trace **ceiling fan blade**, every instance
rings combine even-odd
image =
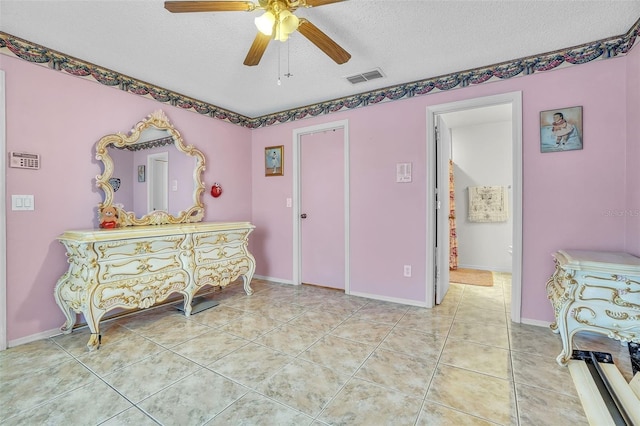
[[[243,63],[247,66],[253,66],[258,65],[271,39],[271,36],[265,35],[260,32],[258,32],[255,38]]]
[[[212,12],[235,11],[251,11],[255,9],[255,4],[250,1],[165,1],[164,6],[167,10],[174,13],[193,12]]]
[[[302,18],[299,23],[298,30],[301,34],[314,44],[338,64],[346,63],[352,56],[345,50],[308,20]]]
[[[328,4],[345,1],[347,0],[305,0],[305,5],[309,7],[316,7]]]

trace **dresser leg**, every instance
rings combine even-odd
[[[102,316],[102,315],[98,318],[85,312],[85,317],[89,328],[91,332],[90,338],[87,344],[88,351],[92,351],[100,348],[101,343],[101,336],[99,330],[99,322]]]
[[[91,351],[95,350],[99,348],[101,344],[101,335],[96,333],[92,333],[88,342],[87,345],[88,350]]]
[[[564,324],[561,322],[556,324],[558,328],[553,332],[559,333],[561,338],[563,348],[560,354],[556,359],[559,365],[566,366],[571,357],[572,351],[572,336],[567,328],[566,323]]]
[[[245,292],[247,295],[251,295],[253,294],[253,290],[250,286],[251,279],[253,274],[249,275],[244,275],[242,276],[244,287]]]
[[[188,317],[191,315],[193,307],[192,306],[193,299],[192,295],[189,295],[185,293],[184,296],[184,308],[183,310],[186,317]]]
[[[66,318],[65,323],[59,328],[64,334],[68,334],[72,332],[73,327],[76,323],[77,317],[76,313],[72,310],[66,300],[61,296],[61,292],[66,288],[68,281],[69,274],[65,273],[59,280],[54,291],[54,297],[57,304],[60,308]]]
[[[59,329],[65,334],[69,334],[71,333],[76,322],[77,317],[74,311],[68,308],[60,306],[66,318],[65,323]]]
[[[242,275],[244,286],[245,293],[248,295],[253,295],[253,290],[250,285],[252,279],[255,272],[255,259],[251,254],[247,252],[247,258],[249,261],[249,269],[246,274]]]

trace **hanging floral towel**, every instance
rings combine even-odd
[[[470,222],[503,222],[508,220],[507,188],[502,186],[478,186],[478,187],[468,187],[469,199],[469,209],[468,218]]]

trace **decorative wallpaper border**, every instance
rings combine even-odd
[[[531,56],[502,63],[394,86],[285,111],[252,118],[188,97],[154,85],[78,59],[19,38],[0,31],[0,54],[14,56],[30,62],[68,73],[75,76],[91,79],[107,86],[117,87],[122,90],[205,115],[241,126],[253,129],[356,108],[459,88],[526,75],[618,56],[627,54],[638,40],[640,32],[640,18],[626,34],[574,47],[535,56]]]
[[[116,149],[124,149],[130,151],[137,151],[172,145],[175,143],[173,136],[168,137],[160,138],[144,142],[140,142],[126,145],[122,148],[115,146]]]

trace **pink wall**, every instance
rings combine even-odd
[[[626,237],[626,251],[640,257],[640,169],[639,165],[640,159],[640,48],[635,47],[627,57],[627,101],[626,108],[627,130],[627,143],[626,166],[627,186],[626,223],[627,228]]]
[[[12,194],[35,194],[35,212],[7,212],[7,297],[8,339],[13,340],[56,328],[65,320],[51,296],[57,279],[66,271],[64,248],[54,239],[65,230],[96,227],[95,208],[102,196],[94,188],[94,177],[101,169],[94,159],[93,144],[103,135],[128,128],[154,110],[163,109],[187,141],[203,151],[207,159],[206,186],[220,181],[225,192],[217,200],[205,194],[206,221],[251,220],[257,227],[251,243],[258,274],[282,280],[292,280],[292,211],[284,201],[292,196],[292,134],[294,129],[339,120],[349,119],[351,175],[351,292],[419,302],[425,299],[426,199],[426,108],[431,105],[513,91],[523,92],[524,228],[522,317],[530,320],[552,321],[552,313],[545,291],[545,283],[553,269],[550,254],[560,248],[578,248],[640,251],[638,217],[615,217],[607,212],[640,207],[637,185],[640,174],[635,165],[639,152],[637,115],[640,110],[638,92],[639,48],[628,56],[503,81],[357,109],[252,131],[2,55],[7,87],[7,150],[41,153],[43,167],[37,171],[7,169],[7,206]],[[584,106],[585,150],[551,154],[539,153],[539,111],[576,105]],[[264,146],[285,145],[284,177],[264,177]],[[413,161],[413,184],[395,184],[395,163]],[[413,264],[413,277],[402,278],[403,264]]]
[[[136,190],[139,185],[137,181],[137,168],[134,168],[134,157],[132,152],[126,150],[114,149],[109,149],[109,154],[113,162],[114,168],[112,176],[120,179],[120,187],[113,195],[113,203],[126,206],[128,210],[136,211],[136,207],[135,203],[137,192]],[[146,190],[145,192],[145,208],[146,206]]]
[[[187,144],[192,144],[203,151],[208,164],[203,178],[209,187],[215,181],[220,182],[226,192],[217,200],[205,193],[206,221],[250,220],[251,216],[251,134],[249,130],[114,89],[2,55],[2,66],[6,74],[7,151],[23,151],[41,154],[41,169],[36,171],[7,168],[7,320],[9,341],[59,327],[65,320],[54,300],[53,290],[57,280],[67,269],[64,247],[55,238],[67,229],[93,228],[97,226],[96,207],[102,196],[94,187],[96,175],[102,172],[94,157],[94,144],[105,134],[126,130],[155,110],[162,109],[182,135]],[[11,212],[11,194],[34,194],[35,211]]]
[[[623,209],[627,202],[625,168],[627,130],[624,110],[627,103],[627,62],[624,57],[549,72],[363,108],[255,130],[253,134],[253,221],[260,230],[257,274],[288,280],[292,280],[292,213],[285,206],[284,198],[292,196],[291,158],[287,157],[285,176],[277,179],[264,177],[261,169],[263,146],[285,144],[285,152],[291,153],[293,129],[339,120],[349,119],[351,175],[351,291],[361,293],[421,302],[425,299],[426,199],[426,108],[431,105],[514,91],[523,92],[523,234],[523,267],[522,318],[549,322],[554,318],[545,291],[545,283],[554,269],[550,254],[559,248],[570,248],[623,250],[625,243],[625,220],[606,215],[607,210]],[[539,111],[577,105],[584,106],[584,150],[558,153],[540,154],[539,135]],[[395,184],[395,163],[413,161],[413,184]],[[413,277],[402,277],[402,264],[413,264]]]

